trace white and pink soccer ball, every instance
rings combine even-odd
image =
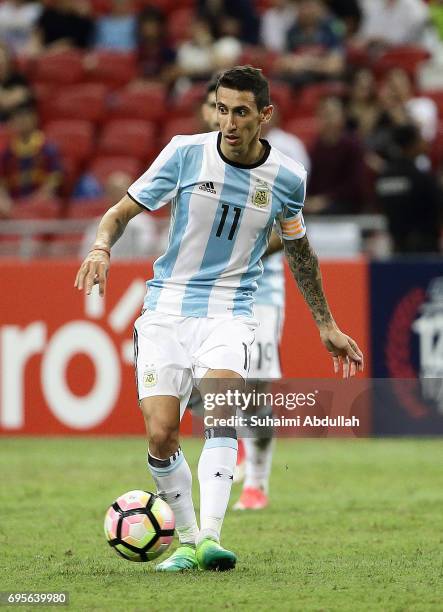
[[[121,495],[109,508],[105,516],[104,526],[105,534],[108,542],[120,556],[132,561],[143,562],[152,560],[164,553],[168,548],[173,540],[175,525],[175,518],[172,510],[166,502],[158,496],[152,493],[139,490],[134,490]]]

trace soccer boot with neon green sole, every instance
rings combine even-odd
[[[216,541],[206,538],[197,545],[196,556],[198,562],[199,568],[204,570],[223,571],[229,570],[235,567],[237,559],[234,553],[221,547]]]
[[[194,547],[183,545],[178,547],[174,553],[168,558],[162,562],[155,566],[155,570],[158,572],[179,572],[198,569],[198,565],[196,557],[196,551]]]

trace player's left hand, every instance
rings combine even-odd
[[[333,361],[335,374],[339,372],[341,363],[343,366],[343,378],[348,378],[355,375],[359,371],[363,371],[364,367],[364,357],[356,342],[352,338],[341,332],[337,327],[320,330],[320,337],[327,350],[331,353]]]

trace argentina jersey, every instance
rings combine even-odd
[[[258,281],[258,287],[254,297],[255,304],[269,305],[283,307],[284,303],[285,290],[283,252],[277,252],[263,259],[263,273],[261,277]]]
[[[172,207],[168,246],[165,253],[154,263],[154,278],[148,281],[144,307],[148,310],[183,316],[206,317],[252,316],[253,295],[262,272],[261,258],[267,247],[269,236],[275,220],[282,236],[288,239],[300,238],[306,233],[301,210],[305,198],[306,172],[302,165],[281,154],[264,140],[265,153],[257,163],[248,166],[233,162],[224,156],[220,147],[221,134],[217,132],[187,136],[176,136],[163,150],[151,166],[128,190],[128,195],[139,204],[149,210],[155,210],[171,201]]]

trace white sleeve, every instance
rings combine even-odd
[[[151,210],[157,210],[166,204],[177,195],[181,169],[181,163],[180,148],[178,147],[179,137],[174,137],[171,141],[161,152],[146,172],[131,185],[128,190],[128,195],[139,204]]]

